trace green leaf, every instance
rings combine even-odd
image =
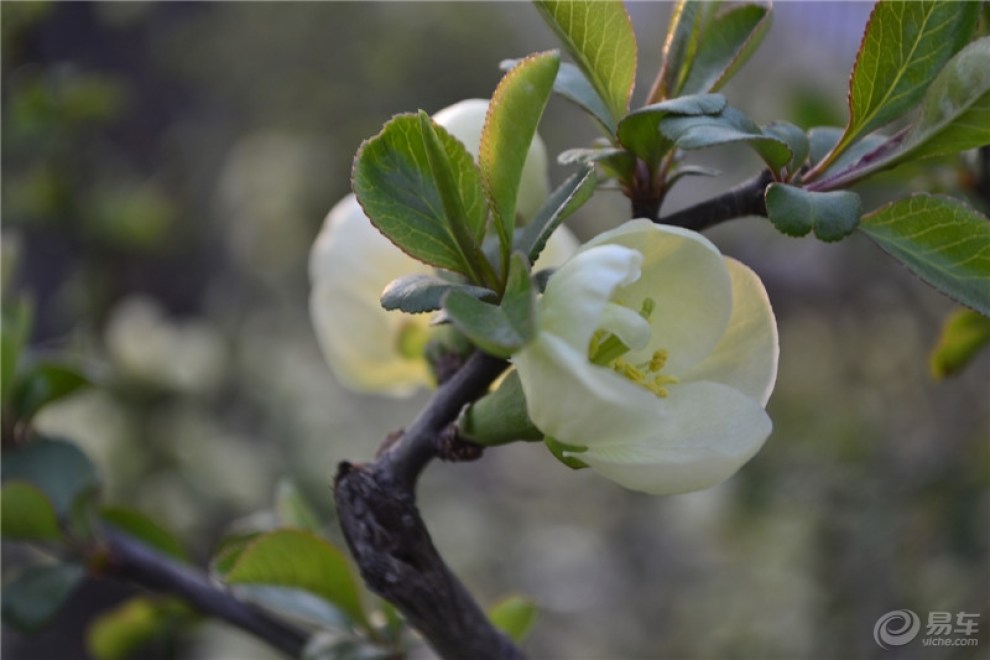
[[[329,542],[307,531],[283,529],[262,535],[250,543],[241,553],[224,577],[230,585],[265,585],[287,587],[305,590],[323,598],[337,606],[354,621],[367,626],[367,623],[354,574],[344,554]]]
[[[554,191],[537,213],[532,222],[523,229],[521,237],[517,242],[517,249],[528,256],[530,263],[535,263],[550,237],[560,224],[586,202],[593,195],[597,181],[593,167],[586,167],[572,175]]]
[[[387,310],[400,310],[407,313],[419,313],[435,311],[442,306],[442,299],[449,291],[458,290],[479,299],[492,301],[497,299],[495,292],[487,288],[453,282],[434,275],[417,274],[401,277],[389,283],[383,292],[380,301],[383,308]]]
[[[488,611],[488,616],[493,625],[504,633],[516,643],[521,642],[529,632],[534,624],[537,612],[536,604],[529,598],[519,595],[511,595],[495,603]]]
[[[22,351],[28,340],[32,323],[32,308],[29,302],[24,299],[13,303],[3,304],[2,309],[2,325],[0,325],[0,403],[4,408],[4,415],[8,413],[6,406],[10,400],[17,367]]]
[[[78,370],[63,364],[41,363],[33,366],[13,383],[12,404],[14,413],[20,421],[29,421],[44,406],[66,397],[91,384],[90,380]]]
[[[990,220],[958,200],[949,197],[923,194],[896,201],[864,216],[859,228],[888,253],[921,278],[948,296],[986,316],[990,316]]]
[[[71,512],[74,503],[79,497],[97,486],[97,477],[94,469],[88,458],[73,444],[59,440],[41,438],[16,450],[5,452],[0,469],[3,482],[18,480],[26,481],[35,485],[47,496],[59,518],[66,518]]]
[[[498,388],[466,407],[457,420],[457,428],[459,435],[475,443],[487,446],[496,446],[520,440],[529,441],[542,440],[544,435],[531,421],[518,372],[512,369],[502,381]]]
[[[241,534],[235,534],[224,538],[214,552],[210,562],[210,570],[220,578],[224,578],[240,557],[243,552],[256,540],[262,536],[264,532],[249,532]]]
[[[414,258],[438,267],[470,275],[475,255],[465,254],[446,213],[440,185],[434,177],[419,117],[414,114],[402,114],[387,122],[380,133],[363,143],[356,156],[353,173],[353,188],[365,213],[376,227],[395,244]],[[478,171],[473,158],[464,146],[439,125],[431,124],[445,152],[458,189],[461,205],[464,211],[463,224],[469,237],[478,245],[483,237],[487,215],[487,206]]]
[[[719,90],[744,65],[759,45],[770,27],[771,15],[770,7],[754,4],[720,7],[718,3],[704,3],[705,21],[698,38],[697,50],[683,85],[678,91],[679,94],[694,94]]]
[[[85,570],[80,566],[68,563],[59,563],[26,568],[4,585],[2,592],[2,611],[4,623],[26,633],[35,633],[51,620],[85,576]]]
[[[100,614],[88,627],[86,639],[86,649],[89,655],[97,660],[122,660],[139,656],[135,653],[156,639],[164,639],[174,633],[176,629],[192,623],[198,618],[194,611],[177,599],[137,596],[108,611]]]
[[[659,131],[660,120],[669,115],[683,115],[690,116],[718,114],[726,108],[726,98],[718,94],[701,94],[690,96],[683,96],[646,106],[630,113],[620,121],[618,128],[618,137],[620,142],[648,165],[652,171],[656,169],[662,158],[674,144]]]
[[[968,309],[959,309],[950,316],[944,324],[939,338],[931,353],[929,361],[932,375],[937,381],[958,373],[978,355],[980,351],[990,345],[990,318]]]
[[[892,121],[917,104],[934,78],[945,64],[968,40],[978,17],[978,3],[941,1],[905,2],[883,0],[874,5],[850,79],[849,96],[850,117],[843,135],[830,155],[825,158],[818,174],[860,137]]]
[[[20,481],[12,481],[4,483],[0,491],[0,533],[6,540],[58,541],[61,537],[56,515],[50,502],[43,492],[31,483]]]
[[[516,199],[527,154],[553,87],[559,65],[559,53],[552,51],[525,58],[501,80],[493,95],[481,136],[479,160],[483,181],[493,214],[495,227],[501,243],[503,272],[508,265],[515,225]]]
[[[686,0],[680,0],[673,9],[664,45],[662,65],[657,79],[649,95],[648,103],[653,103],[680,95],[698,49],[698,37],[701,31],[703,12],[707,6],[703,3]]]
[[[787,174],[792,175],[798,172],[808,157],[810,150],[809,138],[801,128],[789,122],[783,121],[775,121],[763,128],[763,132],[784,142],[788,147],[792,155],[790,161],[786,164]]]
[[[677,147],[688,150],[698,149],[736,142],[744,142],[751,146],[774,171],[780,171],[792,158],[791,150],[786,143],[775,137],[767,135],[750,119],[735,108],[727,107],[718,115],[680,116],[667,116],[660,121],[660,130],[669,139],[675,142]]]
[[[157,550],[179,561],[189,563],[189,558],[180,541],[172,534],[146,515],[136,510],[124,507],[105,507],[100,513],[101,520],[105,523]]]
[[[829,242],[840,240],[851,233],[856,227],[860,217],[861,201],[857,194],[847,191],[825,192],[812,192],[790,185],[778,183],[771,183],[765,193],[768,217],[778,230],[787,235],[796,237],[805,235],[812,230],[819,239]]]
[[[295,483],[290,479],[283,477],[277,483],[275,497],[275,508],[279,523],[283,527],[287,527],[306,530],[316,533],[321,532],[323,527],[318,516]]]
[[[238,597],[268,610],[281,617],[290,617],[307,626],[323,629],[349,629],[351,620],[341,609],[324,598],[309,591],[296,588],[268,585],[245,584],[247,585],[236,585],[233,589]]]
[[[561,40],[565,48],[608,107],[612,119],[605,124],[615,126],[618,119],[626,114],[635,81],[637,53],[637,46],[632,24],[623,4],[617,1],[541,1],[534,3],[545,20]]]
[[[608,136],[614,135],[616,130],[615,120],[605,102],[578,67],[568,62],[561,62],[553,86],[553,92],[561,96],[575,104],[586,112],[599,123]],[[507,59],[500,63],[500,69],[507,71],[513,67],[521,60],[517,59]]]
[[[529,264],[521,254],[516,253],[512,258],[505,293],[500,305],[486,303],[460,291],[451,291],[444,300],[444,308],[453,324],[477,346],[486,352],[496,356],[506,358],[524,346],[535,335],[535,293],[529,270]]]
[[[864,157],[880,148],[892,138],[877,133],[863,138],[842,153],[826,170],[819,178],[823,180],[832,178],[832,176],[853,166]],[[808,132],[810,151],[809,158],[812,165],[818,165],[827,154],[834,148],[842,134],[843,129],[835,127],[814,127]]]

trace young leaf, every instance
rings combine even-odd
[[[444,295],[453,290],[459,290],[479,299],[493,301],[498,299],[495,292],[487,288],[451,282],[438,276],[417,274],[402,277],[390,282],[382,293],[380,301],[383,308],[387,310],[399,310],[411,314],[435,311],[441,308]]]
[[[262,535],[250,543],[240,554],[224,577],[230,585],[268,585],[295,588],[311,592],[336,605],[354,621],[367,626],[367,622],[361,602],[356,579],[343,553],[325,540],[307,531],[283,529]]]
[[[4,585],[1,596],[3,621],[21,631],[29,633],[37,632],[55,615],[85,576],[85,570],[80,566],[68,563],[57,563],[26,568]]]
[[[859,228],[884,250],[921,278],[948,296],[986,316],[990,316],[990,220],[958,200],[943,196],[921,194],[893,202],[863,217]]]
[[[878,133],[864,137],[841,154],[823,174],[819,179],[824,180],[855,165],[866,155],[874,152],[891,139]],[[835,127],[816,127],[809,130],[808,134],[810,150],[809,157],[810,162],[813,166],[819,164],[822,160],[835,146],[842,135],[843,129]]]
[[[559,64],[559,54],[554,51],[531,56],[523,60],[506,75],[499,84],[492,98],[481,137],[479,160],[483,180],[493,214],[496,231],[501,241],[503,271],[507,267],[515,224],[516,198],[528,150],[553,87]]]
[[[688,150],[705,148],[735,142],[744,142],[751,146],[774,171],[779,171],[793,158],[789,146],[779,139],[766,134],[750,119],[735,108],[727,107],[717,115],[679,116],[668,116],[660,120],[660,130],[669,139],[675,142],[677,147]]]
[[[402,114],[387,122],[380,133],[363,143],[355,159],[353,174],[353,188],[365,213],[379,230],[394,243],[414,258],[438,267],[470,275],[471,271],[470,255],[465,255],[446,213],[440,186],[433,174],[419,118],[416,114]],[[487,206],[478,171],[473,158],[463,145],[441,127],[434,124],[433,128],[447,156],[464,210],[463,222],[467,235],[479,244],[484,233],[487,216]]]
[[[840,240],[849,234],[855,229],[860,217],[861,201],[857,194],[847,191],[825,192],[811,192],[787,184],[771,183],[765,193],[768,217],[778,230],[787,235],[796,237],[805,235],[812,230],[819,239],[829,242]]]
[[[535,332],[535,293],[527,261],[518,253],[512,258],[505,292],[500,305],[485,303],[463,292],[453,290],[444,299],[444,308],[455,327],[459,330],[481,349],[493,355],[506,358],[518,350],[532,338]]]
[[[11,481],[3,484],[0,490],[0,533],[5,540],[57,541],[61,536],[56,515],[50,502],[43,492],[32,484],[22,481]]]
[[[0,468],[3,481],[22,480],[34,484],[46,495],[59,518],[65,518],[70,514],[76,499],[97,485],[96,473],[88,458],[73,444],[63,441],[42,438],[34,441],[24,447],[5,453]]]
[[[189,558],[181,543],[173,534],[162,527],[155,521],[139,511],[123,507],[106,507],[99,513],[102,521],[149,546],[181,562],[189,563]]]
[[[680,94],[693,94],[716,91],[722,87],[754,53],[770,27],[771,12],[770,7],[754,4],[745,4],[723,8],[716,3],[708,3],[706,14],[707,19],[702,27],[698,39],[697,51],[683,85],[679,91]]]
[[[594,167],[586,167],[570,177],[552,193],[531,222],[523,230],[522,235],[517,243],[517,249],[527,256],[531,264],[535,263],[550,237],[560,224],[588,200],[594,192],[596,183]]]
[[[789,122],[783,121],[775,121],[763,128],[763,132],[784,142],[791,151],[792,156],[786,167],[789,175],[797,173],[808,157],[810,149],[809,138],[801,128]]]
[[[605,102],[578,67],[568,62],[561,62],[553,86],[553,91],[572,102],[589,114],[601,125],[607,135],[614,135],[616,130],[615,120]],[[513,68],[520,60],[512,59],[503,61],[499,64],[501,69],[507,71]]]
[[[537,612],[536,604],[530,599],[519,595],[511,595],[499,601],[489,609],[488,616],[494,626],[506,634],[509,638],[518,643],[524,639],[534,624]]]
[[[726,98],[718,94],[700,94],[675,98],[638,109],[630,113],[620,121],[617,133],[620,142],[648,165],[652,170],[656,168],[663,156],[673,145],[659,130],[660,120],[669,115],[695,116],[700,115],[716,115],[726,108]]]
[[[631,20],[622,3],[614,0],[596,1],[540,0],[534,4],[548,24],[558,36],[569,53],[608,107],[611,116],[609,124],[614,125],[627,111],[635,80],[637,53],[636,41]]]
[[[921,99],[929,85],[946,62],[967,42],[978,17],[979,3],[945,1],[902,2],[891,0],[880,0],[872,11],[850,80],[849,95],[850,117],[843,135],[833,150],[815,170],[814,176],[818,176],[850,145],[864,135],[892,121],[911,108]]]
[[[937,343],[933,349],[929,359],[932,375],[938,381],[957,373],[973,360],[980,351],[990,345],[990,318],[968,309],[959,309],[946,320]]]
[[[97,617],[87,630],[86,649],[89,655],[97,660],[123,660],[138,656],[136,652],[157,638],[165,638],[180,627],[193,622],[198,618],[194,611],[177,599],[136,596]]]

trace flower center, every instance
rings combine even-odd
[[[589,344],[588,354],[591,362],[598,365],[607,367],[653,393],[660,398],[666,398],[669,394],[667,386],[678,382],[678,378],[662,373],[669,356],[668,350],[664,348],[655,350],[648,361],[634,364],[621,358],[631,350],[617,335],[598,329],[594,334]],[[651,298],[645,298],[638,313],[647,321],[652,314],[655,304]]]

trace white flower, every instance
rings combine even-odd
[[[534,341],[514,356],[532,421],[546,435],[573,448],[564,452],[627,488],[657,494],[684,492],[706,488],[727,479],[757,452],[771,431],[771,422],[764,409],[776,380],[778,353],[777,325],[761,281],[748,267],[721,255],[713,244],[695,232],[636,219],[589,242],[554,274],[538,304],[538,333]]]
[[[388,283],[401,276],[433,273],[432,268],[407,255],[389,241],[370,223],[352,194],[340,201],[329,213],[311,251],[309,267],[311,280],[310,313],[320,346],[332,370],[342,384],[353,391],[398,396],[409,396],[419,387],[432,386],[433,379],[423,353],[430,329],[428,314],[411,315],[382,309],[379,303],[380,295]],[[463,101],[438,112],[433,118],[463,143],[476,159],[488,101],[478,99]],[[531,217],[549,194],[546,151],[538,135],[533,141],[523,172],[518,207],[523,218]],[[577,242],[569,231],[562,227],[552,235],[536,267],[543,268],[562,264],[577,248]]]

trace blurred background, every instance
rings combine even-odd
[[[181,536],[202,565],[225,532],[270,507],[278,478],[292,476],[325,518],[331,538],[339,539],[328,485],[338,461],[369,459],[387,433],[408,423],[427,395],[401,401],[352,395],[337,385],[318,351],[307,314],[307,252],[328,209],[349,190],[350,163],[359,144],[398,111],[437,110],[461,99],[490,96],[500,77],[499,60],[558,46],[531,6],[521,3],[2,3],[2,227],[4,296],[31,296],[36,312],[35,349],[79,358],[106,375],[108,386],[84,392],[43,412],[40,429],[78,441],[101,469],[106,500],[138,506]],[[661,498],[630,493],[588,471],[570,472],[537,445],[495,449],[475,464],[433,464],[420,483],[421,508],[441,551],[484,605],[516,591],[536,599],[541,613],[527,646],[533,658],[986,658],[990,620],[990,494],[990,359],[985,353],[959,376],[937,384],[928,373],[927,356],[952,305],[857,234],[838,245],[781,236],[763,219],[730,222],[708,234],[725,251],[752,266],[763,277],[779,319],[781,374],[769,410],[776,429],[762,452],[731,481],[703,493]],[[862,3],[779,3],[765,44],[724,93],[760,123],[785,118],[804,127],[844,124],[847,80],[871,5]],[[47,631],[30,639],[5,630],[2,651],[9,659],[82,658],[86,622],[130,592],[123,586],[88,583]],[[900,609],[979,613],[979,647],[879,649],[871,635],[879,615]],[[723,177],[685,181],[668,197],[666,212],[702,200],[755,173],[760,164],[744,149],[723,148],[691,156],[694,162],[719,168]],[[211,623],[180,639],[165,654],[185,658],[268,658],[273,652],[237,631]],[[671,4],[632,3],[641,74],[633,104],[642,103],[658,64]],[[959,163],[948,161],[934,168],[897,172],[862,190],[868,209],[905,190],[953,190]],[[594,125],[564,101],[552,99],[539,131],[553,154],[595,138]],[[582,239],[623,222],[629,211],[620,194],[603,191],[569,223]],[[568,173],[554,165],[555,185]]]

